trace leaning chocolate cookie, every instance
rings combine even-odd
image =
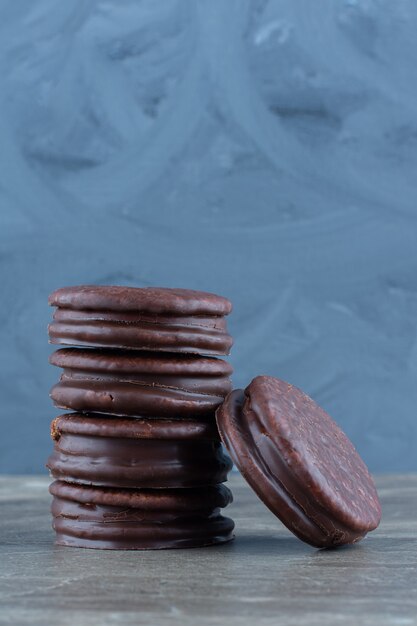
[[[57,417],[51,424],[51,435],[54,441],[54,450],[46,463],[53,477],[73,483],[101,486],[132,488],[161,488],[205,486],[225,482],[232,465],[231,460],[223,451],[214,422],[180,419],[115,418],[99,414],[83,415],[74,413]]]
[[[189,355],[148,353],[117,350],[108,350],[67,348],[59,350],[50,356],[50,363],[64,370],[60,380],[51,390],[51,397],[57,407],[79,411],[92,411],[131,416],[181,417],[206,415],[211,416],[230,390],[232,367],[222,359]]]
[[[79,286],[58,289],[49,296],[49,304],[58,308],[49,327],[50,343],[80,346],[105,347],[190,353],[212,355],[224,355],[229,353],[233,341],[228,333],[224,317],[230,313],[232,307],[230,301],[223,297],[208,293],[181,289],[151,288],[137,288],[118,286]]]
[[[233,539],[234,522],[220,514],[220,509],[232,502],[232,493],[223,485],[208,486],[194,489],[129,490],[82,486],[56,481],[49,488],[53,498],[52,504],[53,526],[56,533],[56,544],[67,546],[101,549],[136,550],[199,547],[227,542]]]
[[[357,542],[378,526],[381,516],[381,509],[375,486],[366,466],[348,438],[324,410],[299,389],[283,381],[268,376],[259,376],[244,390],[236,390],[229,394],[221,407],[217,410],[216,417],[221,436],[235,463],[256,493],[277,517],[299,538],[316,547],[330,547]]]

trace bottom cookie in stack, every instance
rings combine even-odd
[[[223,484],[231,467],[230,458],[224,453],[213,421],[181,419],[123,418],[104,415],[69,414],[61,416],[52,421],[51,434],[55,442],[55,448],[47,463],[53,477],[57,480],[51,485],[53,522],[57,544],[82,547],[116,549],[149,549],[204,546],[228,541],[233,538],[234,521],[221,515],[219,511],[232,501],[232,493]]]
[[[233,537],[234,521],[220,514],[220,509],[228,505],[232,500],[232,495],[229,489],[222,484],[197,488],[138,490],[86,486],[56,481],[50,485],[50,491],[53,496],[52,513],[57,545],[102,549],[113,549],[136,550],[199,547],[230,541]]]

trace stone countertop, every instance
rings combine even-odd
[[[113,552],[57,547],[53,545],[53,533],[50,527],[48,477],[0,477],[0,624],[62,625],[145,624],[189,626],[195,624],[300,626],[353,625],[417,625],[417,475],[383,476],[376,478],[384,510],[381,527],[357,546],[332,551],[316,550],[295,539],[261,503],[238,475],[233,475],[230,484],[236,500],[227,513],[236,520],[236,540],[225,546],[186,550],[135,552]]]

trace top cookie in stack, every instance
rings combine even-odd
[[[136,288],[117,286],[81,286],[58,289],[49,296],[49,304],[58,308],[49,327],[50,343],[67,345],[145,350],[206,355],[228,355],[233,342],[227,331],[225,318],[231,311],[232,305],[228,299],[213,294],[191,290],[160,288]]]
[[[60,381],[51,391],[52,400],[59,408],[127,416],[186,417],[214,416],[214,412],[231,389],[231,367],[226,361],[212,356],[228,354],[233,341],[227,331],[225,317],[231,310],[231,301],[217,295],[189,290],[158,288],[137,288],[117,286],[79,286],[59,289],[51,294],[48,302],[57,308],[49,328],[50,341],[56,344],[78,346],[59,350],[51,355],[50,363],[63,369]]]

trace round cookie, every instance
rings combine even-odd
[[[55,443],[54,450],[46,463],[53,477],[67,482],[110,487],[163,489],[213,485],[224,482],[232,466],[230,458],[223,452],[215,423],[194,420],[144,419],[127,419],[98,415],[69,414],[58,417],[51,423],[51,435]]]
[[[375,486],[366,466],[347,437],[325,411],[299,389],[276,378],[259,376],[244,390],[234,390],[215,414],[222,439],[239,469],[257,494],[276,516],[299,538],[316,547],[330,547],[357,542],[378,526],[381,516],[381,509]]]
[[[232,307],[230,301],[223,297],[208,293],[190,290],[155,288],[137,288],[117,286],[80,286],[58,289],[49,296],[49,305],[57,307],[52,322],[49,326],[50,343],[80,346],[105,347],[216,355],[229,354],[233,341],[228,333],[224,316],[230,313]]]
[[[56,481],[50,485],[50,491],[53,496],[52,508],[53,522],[57,545],[102,549],[136,550],[198,547],[227,542],[233,538],[234,521],[220,515],[220,509],[232,502],[231,491],[222,485],[207,486],[196,489],[141,490],[141,491],[82,486]]]
[[[52,389],[50,395],[57,407],[79,411],[90,411],[130,416],[183,417],[211,415],[231,389],[230,376],[233,368],[226,361],[209,357],[199,357],[192,355],[159,354],[155,352],[141,353],[117,350],[101,350],[69,348],[58,350],[50,356],[50,363],[64,370],[60,380]]]

